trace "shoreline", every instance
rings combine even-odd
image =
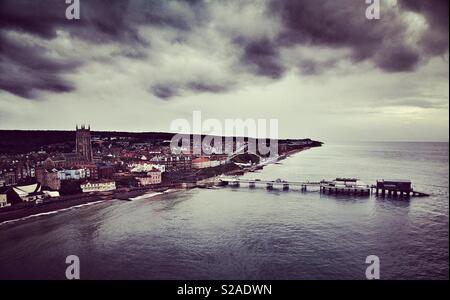
[[[140,197],[153,192],[155,195],[148,195],[151,197],[177,191],[201,187],[203,185],[197,184],[189,186],[183,187],[179,184],[171,185],[161,185],[156,187],[122,188],[111,192],[92,194],[81,194],[62,196],[58,199],[52,200],[48,200],[41,204],[37,204],[31,203],[27,206],[18,208],[11,208],[6,211],[0,211],[0,226],[29,218],[52,214],[61,211],[87,205],[92,205],[114,200],[123,201],[129,201],[140,200]],[[255,167],[245,168],[224,173],[226,175],[235,175],[237,173],[242,175],[246,173],[262,169],[266,166],[270,165],[285,159],[295,154],[311,148],[307,148],[290,150],[278,156],[274,161],[264,164],[260,164]],[[214,176],[206,179],[214,178]]]
[[[44,204],[38,205],[31,207],[23,208],[7,212],[0,213],[0,226],[36,217],[54,214],[59,212],[66,211],[76,208],[92,205],[103,203],[109,201],[131,201],[154,197],[160,195],[172,193],[182,190],[182,189],[175,188],[171,189],[170,188],[163,191],[158,191],[154,189],[141,190],[139,194],[130,193],[130,196],[127,200],[116,198],[113,194],[111,199],[104,199],[104,195],[90,195],[86,197],[80,197],[68,200],[53,200]]]
[[[102,199],[98,196],[93,196],[89,197],[85,197],[77,198],[69,200],[53,200],[47,203],[30,207],[26,207],[19,209],[0,213],[0,226],[11,222],[23,220],[32,216],[37,216],[46,214],[50,214],[53,212],[60,211],[66,209],[68,209],[82,205],[85,205],[93,203],[98,203],[102,202],[107,201]]]
[[[4,224],[5,222],[23,219],[32,216],[36,216],[45,214],[49,214],[54,211],[58,211],[82,205],[86,205],[95,202],[102,202],[114,200],[125,201],[131,201],[130,198],[141,196],[151,191],[158,192],[169,190],[170,188],[160,187],[156,188],[121,189],[105,193],[85,194],[78,194],[62,196],[58,199],[48,200],[40,204],[30,203],[23,207],[16,208],[12,207],[8,207],[6,211],[0,211],[0,225]]]

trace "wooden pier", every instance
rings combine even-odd
[[[301,191],[306,191],[308,186],[310,187],[314,186],[319,187],[322,182],[313,182],[307,181],[301,182],[291,181],[287,181],[279,179],[270,181],[269,180],[249,179],[237,178],[231,177],[224,177],[220,179],[219,185],[227,185],[235,187],[239,187],[242,183],[247,184],[249,188],[254,188],[257,186],[265,186],[269,190],[273,189],[276,187],[280,187],[284,190],[297,189]]]
[[[322,193],[327,194],[341,194],[361,196],[369,196],[371,192],[370,186],[364,183],[358,182],[358,180],[353,178],[352,179],[342,178],[336,178],[335,180],[328,182],[323,182],[320,187]]]
[[[398,198],[420,197],[429,196],[428,194],[412,190],[411,182],[407,180],[378,180],[376,185],[368,185],[353,178],[338,178],[328,181],[324,180],[320,181],[288,181],[280,179],[272,180],[249,179],[234,177],[221,177],[217,184],[222,186],[226,185],[234,187],[239,187],[244,184],[251,188],[255,188],[258,186],[262,186],[269,190],[280,188],[285,191],[292,190],[297,190],[303,192],[307,192],[308,188],[315,187],[319,188],[320,193],[324,194],[335,195],[341,194],[345,195],[364,196],[369,196],[374,193],[377,196]]]

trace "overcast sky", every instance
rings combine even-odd
[[[324,141],[349,140],[405,140],[448,141],[449,131],[449,41],[448,0],[381,0],[381,19],[367,20],[365,14],[367,5],[364,0],[208,1],[161,1],[139,0],[119,1],[81,0],[81,20],[66,20],[65,15],[66,5],[64,0],[0,0],[0,129],[74,129],[76,123],[90,123],[93,130],[150,131],[168,131],[172,120],[179,118],[192,119],[193,110],[200,110],[204,119],[211,118],[259,118],[278,119],[280,137],[308,137]]]

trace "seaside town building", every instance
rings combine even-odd
[[[79,163],[74,165],[74,167],[78,168],[83,169],[85,170],[86,178],[95,180],[99,179],[98,167],[96,164],[92,163]]]
[[[136,180],[138,180],[139,184],[142,186],[152,185],[159,184],[162,182],[161,171],[155,168],[147,172],[147,176],[143,177],[136,177]]]
[[[86,128],[83,124],[79,129],[77,125],[76,127],[76,153],[80,154],[84,159],[84,160],[88,162],[92,162],[93,160],[93,153],[92,149],[91,140],[90,125]]]
[[[1,189],[0,191],[0,208],[6,207],[11,205],[11,204],[7,202],[7,195],[6,193],[2,193]]]
[[[17,184],[17,182],[16,175],[13,169],[5,169],[1,171],[0,172],[0,179],[3,183],[3,186],[11,186]]]
[[[187,155],[158,155],[149,160],[154,164],[157,165],[161,165],[165,167],[165,172],[187,172],[191,171],[192,167],[192,160],[191,156]]]
[[[43,192],[45,196],[46,197],[56,199],[60,197],[60,195],[59,191],[52,191],[44,190]]]
[[[74,152],[76,153],[63,153],[62,155],[63,157],[62,162],[62,166],[65,167],[70,167],[80,163],[83,163],[88,162],[82,154],[80,153]]]
[[[111,179],[114,177],[114,173],[115,171],[114,166],[106,164],[97,164],[97,177],[100,179]]]
[[[57,176],[59,180],[78,180],[86,178],[86,173],[85,169],[81,168],[79,169],[65,169],[57,171]]]
[[[0,188],[0,198],[5,199],[6,197],[7,202],[12,205],[17,204],[23,202],[27,202],[39,200],[44,198],[44,193],[43,193],[41,184],[37,183],[27,185],[19,185]]]
[[[17,186],[13,188],[14,192],[25,202],[34,201],[44,198],[44,194],[42,190],[42,186],[38,183],[33,184],[24,186]]]
[[[137,173],[148,172],[152,170],[153,169],[157,169],[161,172],[165,172],[165,165],[151,164],[153,163],[143,162],[137,162],[139,163],[134,163],[128,164],[129,169],[130,167],[130,172]]]
[[[54,168],[52,169],[47,169],[43,167],[38,167],[40,168],[36,168],[36,179],[38,183],[53,190],[60,190],[61,186],[61,181],[59,177],[58,176],[58,170]]]
[[[31,166],[30,165],[28,161],[26,162],[19,162],[16,167],[15,172],[17,182],[18,181],[25,180],[25,179],[35,177],[35,169]]]
[[[81,188],[83,193],[94,192],[102,192],[111,191],[116,189],[116,185],[114,181],[104,180],[105,181],[101,181],[87,182],[85,183],[80,185]]]
[[[226,159],[219,158],[215,159],[212,159],[208,157],[200,157],[192,160],[192,168],[194,169],[198,169],[209,168],[218,166],[222,165],[226,163]]]
[[[86,128],[83,124],[80,128],[76,127],[75,152],[67,153],[63,153],[55,157],[49,158],[43,163],[47,168],[52,167],[62,167],[69,168],[81,164],[89,164],[94,162],[94,156],[92,147],[91,138],[90,127]]]
[[[53,157],[49,157],[42,162],[43,167],[48,169],[55,168],[63,167],[66,163],[66,161],[65,157],[61,155],[62,156]]]

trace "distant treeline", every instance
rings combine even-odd
[[[45,146],[63,143],[74,143],[75,139],[75,131],[37,130],[0,130],[0,153],[9,154],[20,154],[38,150]],[[174,135],[173,133],[159,132],[126,132],[104,131],[91,131],[92,137],[108,138],[115,137],[126,137],[131,138],[136,142],[157,141],[170,140]],[[296,139],[290,139],[288,140],[279,140],[279,143],[299,141]],[[320,146],[322,142],[313,141],[313,146]]]
[[[75,131],[68,131],[22,130],[0,130],[0,153],[10,154],[19,153],[26,153],[39,150],[40,148],[51,144],[66,143],[73,143],[75,139]],[[92,131],[92,137],[129,137],[138,140],[163,140],[172,138],[173,134],[169,133],[147,132],[140,133],[124,132],[112,132]]]

